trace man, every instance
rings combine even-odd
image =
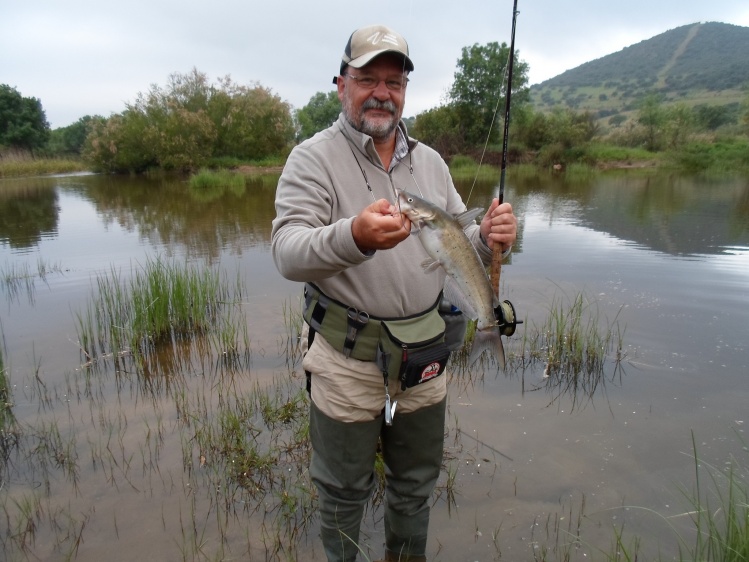
[[[365,506],[375,485],[373,467],[379,442],[386,468],[385,544],[387,561],[425,561],[430,498],[442,463],[447,377],[430,375],[430,380],[410,387],[387,372],[391,355],[373,357],[372,350],[380,347],[366,338],[383,338],[385,319],[412,319],[431,318],[446,278],[443,269],[426,274],[420,265],[427,256],[417,237],[410,235],[411,223],[397,208],[397,189],[410,190],[455,215],[466,209],[452,182],[446,165],[436,152],[410,138],[401,119],[410,72],[414,69],[404,37],[391,29],[377,25],[356,30],[349,38],[335,82],[343,110],[338,122],[292,150],[279,181],[276,197],[277,216],[272,227],[272,252],[278,270],[288,279],[305,282],[305,319],[312,327],[313,336],[302,363],[311,379],[310,439],[314,450],[309,473],[318,490],[322,541],[329,562],[354,561],[359,550],[359,530]],[[516,236],[516,222],[510,204],[494,201],[479,225],[469,227],[466,232],[484,261],[488,263],[496,243],[508,254]]]

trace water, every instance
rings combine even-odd
[[[542,364],[502,375],[491,372],[451,378],[445,469],[433,511],[428,559],[433,560],[525,560],[572,539],[582,510],[582,543],[609,553],[616,525],[642,537],[646,552],[675,556],[679,535],[690,538],[689,503],[683,493],[694,490],[693,435],[702,461],[721,470],[733,455],[746,468],[747,341],[749,321],[749,180],[738,178],[715,179],[627,172],[568,181],[563,177],[511,178],[506,194],[520,221],[519,239],[510,262],[502,268],[502,297],[510,299],[527,327],[543,324],[551,308],[582,294],[603,325],[621,328],[625,357],[618,370],[611,361],[594,392],[569,393],[547,385]],[[96,278],[116,270],[126,277],[149,258],[161,257],[213,268],[242,278],[248,292],[240,306],[247,313],[254,357],[250,368],[233,374],[239,393],[248,392],[256,382],[267,385],[288,370],[283,355],[283,307],[297,306],[300,287],[279,277],[268,251],[275,179],[258,180],[242,192],[194,193],[183,180],[83,176],[0,181],[0,264],[3,273],[31,271],[31,279],[3,283],[0,304],[5,363],[13,388],[13,410],[27,439],[58,426],[61,436],[48,455],[50,479],[41,478],[39,467],[11,455],[0,490],[3,550],[9,559],[54,558],[70,552],[77,560],[188,559],[217,558],[288,559],[273,546],[259,513],[212,505],[183,460],[184,427],[167,379],[149,382],[160,390],[148,392],[126,372],[92,383],[77,343],[76,316],[86,309]],[[37,532],[24,534],[8,522],[31,497],[42,513]],[[381,554],[381,513],[374,509],[363,528],[376,558]],[[300,560],[322,560],[313,521],[296,554]],[[191,365],[184,375],[210,397],[207,372]],[[486,206],[495,186],[488,184],[473,188],[470,205]],[[54,458],[59,454],[75,459],[76,477]],[[454,500],[448,501],[446,482],[454,473]],[[506,347],[517,352],[523,327]],[[152,445],[154,428],[158,428],[160,447]],[[40,262],[49,268],[43,276],[36,275]],[[586,560],[583,547],[572,554]]]

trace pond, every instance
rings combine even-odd
[[[322,560],[313,500],[304,468],[309,451],[293,436],[299,428],[268,413],[304,409],[303,376],[290,323],[299,307],[300,285],[282,279],[273,265],[269,246],[276,176],[254,177],[244,189],[196,191],[179,179],[85,175],[0,180],[0,324],[3,365],[10,383],[9,409],[15,421],[0,436],[0,543],[4,559],[151,560],[249,559],[254,560]],[[736,461],[746,475],[749,389],[749,179],[698,177],[661,172],[623,171],[572,177],[542,174],[518,177],[510,170],[505,198],[519,217],[519,240],[502,270],[501,298],[511,300],[524,323],[505,344],[509,355],[524,356],[524,335],[543,326],[552,311],[580,298],[591,321],[621,344],[619,357],[611,349],[599,377],[582,385],[554,384],[542,361],[512,364],[504,374],[488,367],[472,373],[455,367],[450,375],[445,463],[432,510],[428,559],[449,561],[558,559],[589,560],[610,550],[623,527],[625,544],[640,536],[642,554],[675,559],[681,539],[691,545],[694,527],[689,515],[696,492],[694,448],[701,464],[722,473]],[[80,324],[103,277],[128,279],[148,263],[161,260],[211,270],[242,283],[241,295],[227,305],[245,316],[247,353],[235,361],[226,360],[226,351],[175,347],[144,377],[142,365],[105,356],[93,361],[82,351]],[[227,464],[248,461],[233,448],[209,449],[198,443],[229,426],[228,417],[256,404],[226,441],[252,438],[259,448],[283,441],[284,462],[250,464],[229,475]],[[382,555],[382,509],[376,498],[364,521],[363,547],[370,559]],[[470,206],[487,206],[495,189],[494,181],[458,186]]]

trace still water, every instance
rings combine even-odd
[[[693,526],[688,514],[695,488],[694,443],[702,463],[721,472],[735,459],[746,477],[749,412],[749,180],[742,178],[701,178],[660,173],[614,172],[575,180],[560,176],[512,177],[505,195],[519,217],[519,238],[511,258],[502,268],[502,299],[510,299],[528,328],[544,324],[551,309],[580,295],[603,327],[617,327],[624,356],[618,366],[611,356],[595,388],[564,389],[547,384],[542,363],[505,372],[462,373],[451,376],[445,468],[433,508],[428,559],[448,561],[532,560],[546,552],[547,559],[595,560],[611,550],[617,528],[640,538],[643,555],[675,557],[680,539],[691,545]],[[0,462],[0,545],[3,559],[150,560],[323,560],[313,518],[278,531],[267,522],[286,492],[263,495],[258,506],[247,496],[221,504],[210,484],[194,477],[210,460],[184,453],[195,433],[179,408],[180,393],[198,387],[197,403],[213,401],[210,369],[190,365],[179,375],[192,381],[178,392],[164,380],[145,388],[122,373],[87,368],[78,344],[77,319],[91,301],[97,278],[116,272],[126,278],[152,258],[211,268],[242,280],[246,290],[237,306],[246,313],[252,360],[229,372],[238,395],[288,376],[302,388],[297,357],[288,357],[286,310],[298,308],[300,287],[279,277],[271,260],[269,242],[276,177],[264,176],[239,191],[193,192],[184,181],[83,175],[0,181],[0,316],[4,365],[10,380],[12,411],[18,423],[13,441],[5,434]],[[368,557],[382,555],[381,508],[368,511],[363,536]],[[493,183],[459,186],[470,206],[487,206],[495,187]],[[521,353],[522,329],[506,345],[509,353]]]

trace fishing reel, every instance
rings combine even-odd
[[[498,323],[500,334],[510,338],[515,332],[516,326],[524,322],[521,320],[516,320],[516,315],[515,308],[509,300],[504,300],[493,310]]]

